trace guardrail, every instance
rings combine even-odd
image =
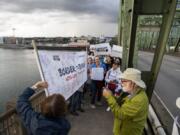
[[[21,122],[18,115],[17,115],[15,107],[10,109],[4,113],[0,115],[0,135],[25,135],[27,134],[25,129]],[[164,108],[164,107],[159,100],[156,94],[154,93],[152,97],[151,102],[153,102],[153,108],[159,108],[154,110],[156,110],[156,113],[162,124],[162,126],[165,130],[167,134],[171,134],[172,130],[172,127],[174,120],[171,115],[167,112],[166,108]],[[30,102],[31,102],[34,109],[38,112],[40,111],[40,103],[43,99],[45,96],[45,92],[43,91],[39,91],[41,92],[37,93],[30,98]],[[180,130],[179,126],[178,129]],[[151,125],[152,127],[152,122]]]
[[[1,115],[0,116],[0,135],[25,135],[26,133],[26,131],[21,122],[18,115],[17,114],[15,107],[7,111]],[[35,110],[35,111],[39,112],[40,110],[40,102],[42,101],[45,96],[45,92],[43,91],[41,91],[37,93],[30,98],[30,101],[32,105]]]
[[[151,103],[153,108],[161,123],[163,128],[168,135],[171,135],[172,134],[174,119],[175,119],[166,106],[161,99],[156,93],[155,90],[151,99]],[[180,134],[180,125],[178,123],[177,127]]]

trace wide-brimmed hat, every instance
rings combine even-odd
[[[176,101],[176,105],[180,110],[180,97],[178,97]]]
[[[127,68],[121,75],[121,79],[131,80],[133,82],[137,85],[142,88],[146,88],[146,83],[145,85],[144,81],[141,80],[141,71],[138,70],[133,68]]]

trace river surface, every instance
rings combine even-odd
[[[22,92],[25,87],[30,86],[40,79],[40,75],[38,69],[35,57],[33,50],[20,50],[12,49],[14,50],[8,49],[4,49],[0,48],[0,113],[1,113],[5,110],[6,102],[16,97]]]

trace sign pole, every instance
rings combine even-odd
[[[45,82],[45,78],[43,73],[42,66],[41,66],[38,52],[37,47],[34,40],[32,40],[32,45],[34,49],[34,53],[36,58],[36,63],[37,61],[38,68],[40,72],[40,76],[43,82],[44,80]],[[50,95],[49,94],[49,93],[47,89],[45,89],[46,96]]]

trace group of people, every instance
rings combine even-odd
[[[69,108],[71,114],[78,116],[77,110],[84,112],[82,107],[82,103],[83,89],[89,89],[91,97],[91,108],[95,109],[97,105],[102,105],[101,99],[103,95],[106,100],[109,107],[107,110],[111,110],[114,116],[114,122],[113,135],[141,135],[147,118],[148,110],[148,99],[145,92],[146,87],[145,83],[141,80],[141,73],[139,70],[132,68],[128,68],[122,73],[120,69],[121,59],[115,59],[107,55],[103,60],[98,56],[89,56],[87,62],[88,79],[86,83],[76,92],[70,97],[70,102],[68,107],[64,98],[61,94],[54,94],[45,98],[40,105],[41,107],[41,112],[39,113],[34,110],[30,104],[29,99],[36,91],[44,89],[48,87],[48,82],[38,82],[31,87],[26,88],[23,92],[18,99],[17,104],[17,111],[23,123],[26,128],[29,135],[67,135],[71,127],[70,122],[65,118],[68,108]],[[102,68],[104,73],[104,78],[101,80],[96,80],[92,79],[92,72],[93,68]]]
[[[107,56],[103,59],[105,60],[101,60],[99,56],[95,56],[94,58],[94,62],[93,63],[93,58],[91,57],[88,58],[88,72],[89,80],[90,84],[89,84],[92,95],[91,100],[91,106],[92,108],[96,108],[96,104],[99,105],[103,104],[101,102],[102,92],[102,88],[105,87],[109,88],[112,92],[114,94],[118,94],[121,89],[121,82],[120,77],[122,73],[121,74],[120,67],[120,59],[117,58],[115,59],[109,56]],[[101,80],[97,80],[93,78],[92,77],[92,70],[93,70],[97,68],[101,68],[103,71],[103,76]],[[97,104],[96,101],[96,97],[97,99]]]

